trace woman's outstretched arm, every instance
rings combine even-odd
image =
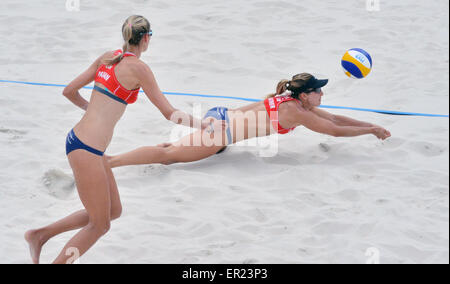
[[[191,115],[179,110],[174,108],[167,99],[162,93],[157,83],[153,73],[148,65],[141,63],[135,67],[136,69],[136,74],[142,88],[149,99],[160,111],[166,119],[171,121],[175,123],[175,124],[179,124],[193,128],[204,129],[209,127],[210,123],[196,118]]]
[[[322,118],[332,121],[335,124],[341,126],[347,126],[368,127],[376,127],[378,126],[367,122],[361,121],[348,117],[345,116],[332,114],[328,112],[317,107],[314,107],[311,111]]]
[[[316,110],[312,112],[304,112],[298,114],[298,121],[300,121],[302,125],[313,131],[337,137],[351,137],[369,134],[372,134],[378,138],[383,140],[391,136],[390,132],[383,128],[378,126],[350,119],[345,121],[352,125],[346,125],[338,124],[334,115],[332,115],[324,111],[320,110],[319,115],[317,112],[317,107]]]
[[[327,120],[336,125],[342,127],[346,127],[346,129],[341,129],[337,136],[356,136],[355,133],[361,132],[365,132],[363,129],[356,130],[348,127],[367,128],[369,131],[369,133],[374,135],[378,138],[382,140],[390,137],[391,133],[387,130],[377,125],[370,123],[353,119],[352,118],[340,115],[335,115],[328,112],[324,110],[314,107],[312,112],[322,119]]]

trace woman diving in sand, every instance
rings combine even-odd
[[[122,26],[122,32],[125,43],[122,50],[108,52],[101,56],[83,73],[74,80],[65,88],[63,95],[76,105],[86,111],[83,117],[68,134],[66,142],[66,153],[74,175],[79,196],[85,208],[61,220],[45,227],[35,230],[31,230],[25,233],[25,238],[29,244],[33,263],[38,263],[42,246],[51,238],[64,232],[77,229],[81,229],[66,245],[53,263],[67,263],[75,261],[77,257],[81,256],[103,236],[110,228],[110,222],[121,215],[122,208],[118,190],[114,176],[104,154],[112,138],[115,126],[125,112],[127,105],[136,102],[140,87],[153,104],[159,109],[166,119],[171,120],[175,123],[203,129],[210,128],[210,122],[196,120],[191,116],[174,108],[161,92],[151,70],[144,62],[139,59],[142,53],[147,51],[152,33],[148,20],[141,16],[130,16]],[[89,103],[78,94],[80,89],[95,80],[95,86]],[[185,117],[182,121],[174,117]]]
[[[243,140],[271,135],[276,133],[285,134],[302,125],[313,131],[337,137],[350,137],[371,134],[383,140],[391,136],[390,132],[379,126],[369,123],[355,120],[346,116],[334,115],[319,108],[323,94],[322,89],[328,82],[328,80],[319,80],[307,72],[293,76],[292,80],[283,80],[278,83],[276,93],[268,96],[264,101],[258,102],[236,109],[229,109],[222,107],[214,108],[208,111],[204,118],[213,118],[216,124],[219,121],[227,121],[227,126],[222,132],[210,133],[206,131],[200,130],[184,137],[174,143],[165,143],[155,146],[142,147],[120,155],[108,157],[109,164],[113,168],[129,165],[148,164],[158,163],[163,164],[183,163],[197,161],[211,156],[224,150],[226,146]],[[200,145],[194,142],[201,141]]]

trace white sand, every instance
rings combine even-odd
[[[112,230],[81,259],[81,263],[366,263],[366,249],[374,247],[379,250],[381,263],[449,263],[449,118],[388,116],[366,112],[331,111],[386,126],[394,136],[383,143],[371,136],[352,138],[332,138],[299,127],[292,135],[280,136],[279,154],[271,158],[260,158],[257,147],[232,147],[224,154],[191,164],[136,166],[115,169],[124,209],[123,216],[112,224]],[[162,90],[260,98],[273,91],[278,80],[300,72],[307,72],[330,78],[323,104],[445,114],[449,114],[449,4],[447,0],[430,1],[382,0],[380,12],[367,12],[365,0],[336,1],[211,0],[207,1],[81,0],[81,12],[67,12],[63,1],[1,0],[0,5],[0,79],[35,81],[66,84],[87,67],[104,51],[122,47],[120,28],[125,18],[132,14],[142,14],[151,20],[154,33],[150,50],[142,57],[153,69]],[[65,136],[83,114],[61,95],[62,88],[27,86],[0,83],[0,263],[31,263],[23,235],[26,230],[46,225],[82,208],[73,184],[72,173],[65,156]],[[137,103],[131,106],[118,126],[107,154],[114,154],[167,141],[173,128],[145,97],[141,96]],[[360,47],[370,52],[374,61],[373,72],[364,80],[348,79],[341,70],[340,59],[345,49]],[[220,105],[236,107],[246,103],[232,100],[168,96],[173,105],[185,111],[192,111],[193,104],[201,104],[204,113],[209,107]],[[75,231],[53,238],[43,249],[42,263],[51,262]],[[90,92],[82,91],[87,99]]]

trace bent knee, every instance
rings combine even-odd
[[[93,232],[97,235],[100,236],[104,235],[109,231],[111,227],[110,220],[102,220],[104,221],[90,222],[87,226],[88,230],[92,231]]]
[[[111,209],[110,217],[112,221],[113,220],[120,218],[122,214],[122,206],[120,204],[116,206],[115,206],[112,208]]]

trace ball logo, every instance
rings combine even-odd
[[[361,62],[364,63],[365,61],[365,60],[362,56],[358,55],[354,56]]]

